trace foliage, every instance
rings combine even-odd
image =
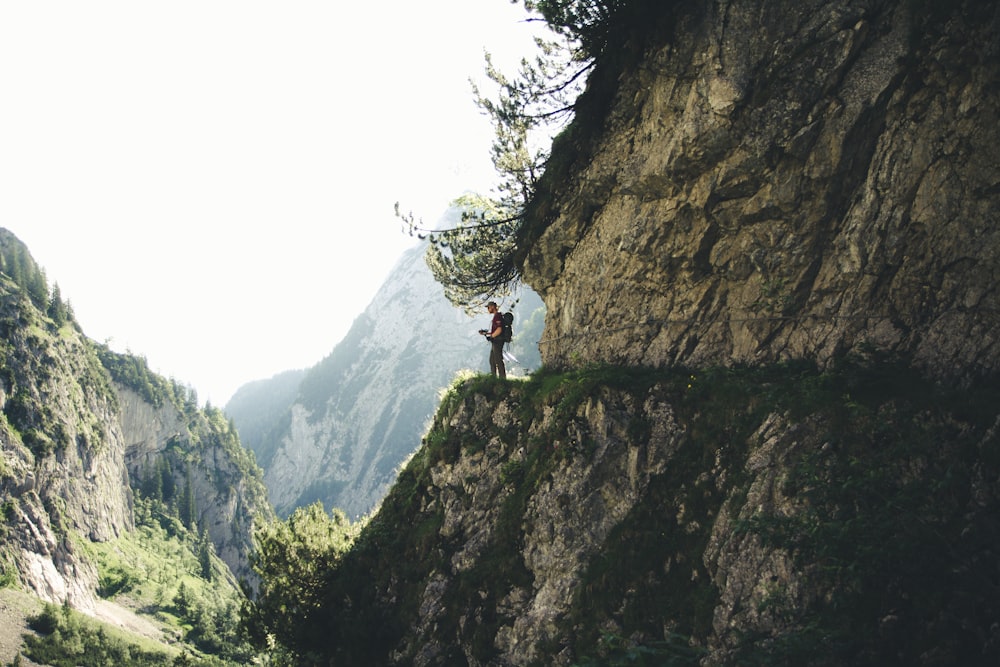
[[[169,666],[175,664],[175,656],[166,652],[144,648],[130,641],[123,635],[110,631],[69,608],[46,604],[41,613],[29,619],[29,626],[41,636],[28,634],[24,635],[25,656],[38,663],[55,667],[105,667],[110,665],[151,666]]]
[[[214,664],[244,664],[254,653],[239,630],[239,612],[243,596],[226,565],[218,559],[204,533],[198,535],[190,531],[178,520],[176,512],[160,501],[139,496],[136,500],[136,531],[102,544],[80,539],[76,544],[97,565],[99,580],[98,593],[105,598],[139,608],[183,637],[190,653],[202,661],[210,661]]]
[[[0,229],[0,272],[8,276],[28,295],[32,302],[39,311],[46,312],[49,305],[49,289],[44,270],[37,265],[24,244],[6,229]]]
[[[231,495],[236,487],[248,505],[258,512],[270,513],[261,469],[257,466],[253,453],[242,446],[234,422],[220,410],[209,405],[199,410],[194,402],[197,398],[178,384],[149,371],[144,359],[130,355],[120,355],[103,348],[103,358],[118,382],[131,382],[133,387],[141,386],[145,401],[153,400],[155,405],[170,405],[185,416],[186,426],[169,438],[165,449],[153,460],[134,472],[130,480],[134,491],[146,498],[163,502],[188,529],[196,531],[198,517],[205,508],[199,506],[195,491],[194,477],[209,478],[221,498]],[[212,463],[220,460],[219,449],[231,465],[220,466]],[[207,500],[202,489],[202,503]],[[209,504],[216,502],[208,497]]]
[[[288,648],[291,654],[308,663],[329,641],[329,635],[317,629],[322,628],[326,607],[340,604],[328,598],[325,586],[343,555],[350,547],[358,530],[341,511],[335,510],[328,515],[319,501],[309,506],[297,508],[286,521],[273,521],[260,527],[256,534],[258,547],[252,559],[253,570],[260,576],[260,586],[255,598],[246,600],[242,613],[243,622],[252,641],[261,649],[277,644]]]
[[[616,86],[617,74],[605,75],[598,86],[590,78],[601,58],[611,71],[621,67],[621,60],[641,50],[642,37],[666,20],[675,4],[649,0],[523,0],[525,8],[551,29],[555,39],[537,39],[535,57],[522,59],[518,72],[510,77],[498,69],[487,52],[484,73],[495,89],[488,94],[473,84],[474,101],[493,124],[494,136],[490,154],[498,180],[492,194],[458,198],[454,203],[462,212],[460,224],[448,229],[428,229],[411,214],[401,214],[397,202],[396,213],[409,233],[430,241],[426,258],[451,303],[473,311],[490,299],[502,299],[517,289],[526,248],[537,231],[536,224],[526,224],[545,207],[538,201],[544,177],[559,145],[561,171],[570,156],[578,155],[577,138],[602,122],[607,109],[603,104],[588,104],[583,130],[573,129],[578,123],[583,87],[600,89],[596,98],[607,98],[605,88]],[[559,131],[572,138],[553,141]]]
[[[58,283],[56,283],[53,287],[49,300],[47,310],[47,314],[53,321],[57,328],[61,327],[73,319],[72,307],[67,303],[63,301]]]
[[[525,7],[540,14],[553,31],[579,44],[581,52],[587,57],[594,58],[601,56],[612,46],[620,47],[628,34],[645,23],[667,4],[661,0],[524,0]]]
[[[462,220],[458,226],[438,233],[437,239],[432,232],[430,238],[436,241],[427,247],[426,261],[435,279],[443,285],[445,295],[453,305],[462,307],[470,314],[478,310],[480,306],[494,296],[510,294],[516,286],[517,276],[512,260],[517,218],[513,211],[505,208],[498,202],[477,196],[464,196],[454,203],[462,209]]]
[[[61,291],[57,283],[52,288],[50,293],[44,269],[38,266],[23,243],[7,230],[0,228],[0,273],[7,275],[28,297],[37,310],[49,316],[56,330],[69,323],[76,324],[71,305],[62,298]]]
[[[133,390],[152,406],[172,405],[183,413],[192,412],[198,405],[195,389],[182,387],[175,381],[169,381],[151,370],[145,357],[131,354],[114,352],[105,344],[97,344],[96,349],[101,363],[107,370],[115,381]]]
[[[574,45],[563,40],[551,41],[536,39],[537,50],[533,60],[523,59],[517,76],[508,77],[495,66],[490,55],[486,54],[485,74],[496,90],[495,97],[485,94],[473,83],[473,94],[477,105],[493,124],[495,134],[490,156],[499,180],[492,195],[462,196],[453,203],[461,212],[461,222],[454,227],[434,230],[425,228],[412,214],[402,215],[397,204],[396,213],[410,233],[430,240],[426,259],[436,280],[444,286],[446,297],[454,304],[472,311],[491,299],[501,299],[517,290],[521,274],[514,261],[524,210],[544,169],[552,134],[571,118],[573,101],[581,89],[583,75],[590,69],[590,61],[579,63]]]
[[[54,322],[36,307],[22,290],[5,276],[0,276],[0,387],[7,398],[3,405],[3,414],[7,424],[38,459],[48,457],[75,444],[98,452],[107,441],[98,421],[77,419],[72,425],[73,415],[86,410],[85,403],[104,402],[110,409],[117,405],[106,374],[91,354],[88,344],[72,327],[67,326],[57,329]]]

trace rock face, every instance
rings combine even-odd
[[[268,384],[242,388],[225,407],[265,471],[265,479],[274,508],[283,515],[316,501],[344,510],[352,518],[369,512],[382,498],[400,466],[416,447],[414,436],[426,428],[443,390],[463,368],[488,373],[488,347],[476,330],[489,324],[488,314],[474,319],[449,304],[425,263],[421,246],[406,252],[364,313],[357,318],[347,335],[326,359],[304,373],[290,406],[266,429],[253,429],[256,416],[268,410],[267,404],[254,399]],[[517,321],[515,356],[526,364],[539,355],[530,353],[538,334]],[[536,295],[529,293],[516,308],[519,317],[529,315],[542,304]],[[291,394],[281,389],[293,375],[274,378],[276,401]],[[521,365],[510,362],[511,374],[524,373]]]
[[[0,425],[3,459],[0,469],[0,493],[5,514],[3,568],[45,600],[68,603],[85,610],[93,607],[98,571],[75,552],[69,532],[94,541],[106,541],[132,529],[132,495],[124,462],[126,441],[117,417],[117,400],[102,368],[80,333],[68,325],[55,334],[21,289],[5,276],[0,276],[0,348],[3,352],[4,379],[0,389],[0,406],[5,417]]]
[[[650,8],[649,28],[597,63],[573,125],[556,141],[540,190],[527,208],[523,276],[548,306],[541,356],[550,373],[510,386],[470,380],[443,401],[432,428],[348,556],[330,600],[352,603],[331,606],[331,664],[468,665],[628,664],[649,655],[652,664],[924,665],[995,664],[1000,657],[997,595],[1000,423],[997,412],[1000,341],[1000,5],[994,2],[721,1],[633,4]]]
[[[999,370],[1000,264],[1000,88],[1000,24],[996,2],[941,3],[816,1],[756,2],[736,0],[717,3],[674,3],[676,15],[639,60],[617,76],[611,105],[596,143],[564,178],[556,179],[546,229],[529,251],[523,275],[548,306],[542,360],[557,367],[589,361],[647,365],[761,363],[790,358],[812,358],[824,363],[844,352],[869,347],[904,355],[937,376],[968,375]]]
[[[7,231],[0,229],[0,446],[0,500],[4,521],[0,534],[0,577],[19,582],[44,600],[93,611],[99,572],[75,544],[110,541],[134,529],[134,491],[156,463],[166,463],[177,489],[189,487],[196,529],[207,531],[217,553],[237,577],[252,578],[248,563],[253,519],[273,517],[259,471],[220,411],[199,410],[195,404],[180,407],[160,396],[143,395],[114,379],[108,365],[122,363],[135,371],[134,359],[107,351],[86,338],[71,316],[52,317],[42,306],[49,300],[43,275],[21,243]],[[168,382],[145,371],[143,379],[167,388]]]
[[[995,664],[1000,652],[995,620],[1000,608],[993,585],[1000,546],[995,517],[1000,508],[1000,390],[952,391],[900,364],[862,365],[823,372],[802,364],[755,369],[713,370],[695,376],[679,369],[586,370],[524,383],[466,383],[444,400],[422,449],[409,462],[346,561],[329,599],[331,664],[451,665],[543,665],[628,664],[644,654],[650,664],[924,665]]]
[[[177,490],[190,485],[198,531],[205,530],[216,552],[238,579],[254,580],[248,561],[252,548],[252,529],[255,520],[266,521],[274,518],[259,469],[251,470],[250,455],[240,448],[233,433],[227,447],[223,424],[214,424],[201,413],[184,414],[171,404],[154,406],[129,387],[115,384],[121,408],[121,427],[128,445],[124,455],[130,479],[142,480],[161,462],[168,461]]]

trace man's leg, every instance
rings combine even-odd
[[[503,347],[504,343],[501,341],[494,341],[491,359],[491,365],[493,365],[495,360],[494,374],[495,376],[498,372],[501,379],[505,379],[506,377],[505,365],[503,357]]]

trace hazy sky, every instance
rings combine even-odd
[[[200,401],[222,407],[240,385],[287,370],[312,366],[328,354],[367,305],[402,252],[410,245],[393,214],[394,201],[432,222],[462,190],[488,191],[494,179],[489,157],[492,128],[474,105],[468,78],[482,79],[484,48],[511,73],[539,29],[524,22],[523,8],[506,0],[384,0],[380,2],[313,0],[35,0],[0,4],[0,224],[20,238],[72,306],[87,336],[146,357],[152,369],[197,389]]]

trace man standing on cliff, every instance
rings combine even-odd
[[[496,302],[491,301],[487,303],[487,310],[492,316],[492,322],[489,330],[483,329],[479,330],[480,334],[484,335],[491,345],[491,351],[489,359],[491,372],[496,377],[498,374],[501,379],[506,379],[506,373],[503,355],[504,338],[503,337],[503,319]]]

